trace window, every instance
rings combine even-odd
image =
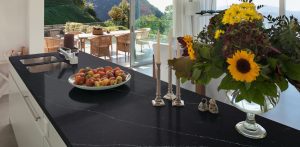
[[[264,7],[259,10],[262,14],[268,16],[266,15],[278,16],[279,14],[279,0],[256,0],[253,2],[257,5],[264,5]],[[217,10],[220,10],[229,8],[232,4],[237,3],[242,3],[238,0],[220,0],[218,1],[217,2]],[[294,0],[289,0],[292,1]],[[299,3],[300,5],[300,2],[298,2]]]
[[[279,16],[279,0],[255,0],[254,2],[257,6],[260,5],[264,5],[264,7],[259,10],[264,16],[266,16],[271,15],[275,17]]]
[[[292,15],[299,19],[300,19],[300,9],[299,4],[300,6],[300,1],[298,0],[286,0],[286,13],[284,13],[288,16],[291,16]]]

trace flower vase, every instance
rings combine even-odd
[[[275,97],[265,96],[264,103],[263,105],[260,105],[253,102],[249,102],[246,100],[242,100],[236,103],[236,99],[239,94],[239,90],[232,91],[227,91],[226,95],[232,105],[236,107],[238,109],[246,113],[246,120],[241,122],[237,123],[235,127],[238,132],[244,136],[249,138],[256,139],[261,139],[265,137],[266,137],[267,133],[266,131],[260,124],[256,123],[255,119],[255,115],[258,114],[262,114],[272,109],[278,104],[280,97],[280,91],[278,88],[277,97]]]

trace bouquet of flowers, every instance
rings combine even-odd
[[[230,90],[239,91],[236,101],[246,100],[249,102],[253,102],[262,106],[266,97],[278,97],[280,91],[285,91],[288,87],[288,82],[299,88],[300,78],[300,26],[297,19],[293,17],[282,16],[274,18],[271,16],[264,16],[256,10],[263,6],[257,6],[251,1],[244,1],[239,4],[234,4],[229,8],[211,18],[209,25],[194,38],[188,35],[177,38],[181,44],[188,52],[188,56],[177,59],[169,60],[169,64],[175,71],[176,76],[181,78],[183,82],[187,80],[191,80],[195,83],[204,85],[209,83],[212,79],[223,78],[218,88],[220,90]],[[264,19],[269,23],[270,27],[266,28],[263,23]]]

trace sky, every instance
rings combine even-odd
[[[172,5],[173,1],[174,0],[148,0],[149,3],[156,7],[162,12],[164,12],[166,6],[171,5]]]
[[[285,0],[286,2],[286,9],[292,11],[300,11],[300,0]],[[281,0],[253,0],[256,5],[262,5],[275,7],[279,7],[279,1]],[[217,0],[217,7],[220,8],[225,8],[223,7],[227,8],[233,3],[239,3],[239,1],[237,0]]]

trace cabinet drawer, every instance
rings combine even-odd
[[[43,144],[43,133],[37,124],[34,118],[34,115],[31,109],[28,105],[21,93],[20,94],[19,89],[16,84],[13,80],[10,80],[10,89],[11,89],[9,97],[9,110],[11,123],[16,137],[17,142],[19,147],[41,147]]]
[[[15,82],[18,87],[20,91],[23,96],[29,96],[30,93],[23,81],[18,74],[12,65],[10,65],[10,74],[12,75],[10,75]]]
[[[48,142],[51,147],[66,147],[66,145],[56,130],[51,123],[48,123],[48,134],[45,136]],[[48,119],[47,120],[48,122]]]
[[[45,132],[45,128],[44,121],[42,119],[44,115],[44,113],[39,105],[29,91],[20,77],[16,72],[14,68],[12,67],[11,66],[10,73],[11,78],[17,86],[24,99],[32,114],[34,118],[34,119],[39,126],[42,131]]]

